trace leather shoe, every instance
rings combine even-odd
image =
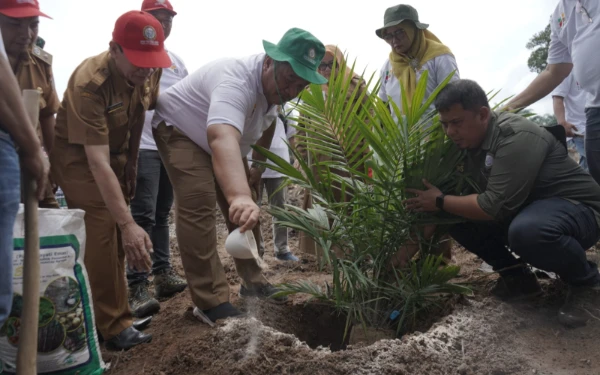
[[[139,344],[148,343],[152,340],[152,335],[143,333],[131,326],[120,333],[116,336],[110,339],[105,341],[105,346],[107,350],[114,351],[128,350]]]
[[[153,317],[152,316],[148,316],[148,317],[134,321],[132,324],[133,328],[134,328],[139,331],[143,331],[144,330],[149,326],[151,322]]]

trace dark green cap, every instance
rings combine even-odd
[[[400,4],[386,9],[384,17],[384,26],[381,28],[376,30],[376,35],[381,38],[384,38],[382,33],[385,28],[398,25],[406,20],[413,21],[417,28],[422,29],[426,29],[430,25],[419,22],[418,13],[416,9],[409,5],[404,4]]]
[[[319,40],[310,33],[304,30],[297,28],[292,28],[286,32],[277,45],[263,39],[263,45],[267,55],[276,61],[284,61],[289,63],[296,74],[307,81],[316,84],[322,84],[327,83],[327,79],[318,73],[318,68],[325,53],[325,47]]]

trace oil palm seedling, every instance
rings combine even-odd
[[[315,298],[332,304],[347,317],[347,327],[356,324],[373,327],[392,327],[400,332],[414,322],[416,316],[437,304],[448,295],[471,292],[468,288],[451,282],[459,272],[458,266],[445,264],[441,257],[430,252],[446,226],[461,220],[451,216],[418,214],[407,210],[402,202],[408,198],[405,188],[422,188],[424,178],[445,192],[459,193],[469,186],[469,181],[461,175],[460,167],[464,156],[445,135],[436,114],[429,109],[437,94],[450,81],[451,75],[426,98],[427,71],[421,75],[411,102],[403,99],[401,109],[393,103],[386,103],[377,96],[379,84],[372,75],[365,85],[373,90],[356,90],[348,72],[355,68],[342,64],[334,68],[326,92],[318,85],[312,85],[304,91],[296,106],[298,110],[296,143],[298,147],[292,150],[299,165],[298,169],[264,148],[256,149],[275,164],[269,167],[284,174],[290,183],[309,190],[313,201],[312,208],[304,209],[289,205],[282,209],[275,208],[270,211],[280,224],[305,233],[321,248],[321,262],[332,270],[332,284],[318,285],[309,281],[301,281],[282,285],[282,294],[307,293]],[[394,257],[406,242],[416,238],[420,250],[419,257],[402,266],[392,266]],[[424,225],[437,225],[434,235],[427,238],[421,233]]]

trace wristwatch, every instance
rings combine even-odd
[[[438,209],[443,210],[445,194],[442,193],[440,196],[436,197],[436,202],[435,204]]]
[[[266,166],[263,165],[253,161],[251,164],[251,168],[255,168],[259,170],[262,174],[266,170]]]

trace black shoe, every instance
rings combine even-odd
[[[171,269],[169,269],[155,275],[154,277],[155,297],[161,299],[166,299],[171,297],[178,293],[182,292],[187,286],[187,282]]]
[[[276,304],[285,304],[288,300],[288,296],[280,296],[274,297],[273,295],[281,291],[277,288],[276,288],[270,284],[266,284],[253,288],[247,288],[242,285],[239,293],[240,297],[256,297],[267,300]]]
[[[160,305],[158,301],[151,296],[148,290],[148,282],[141,282],[133,285],[129,287],[129,303],[134,317],[141,318],[156,314],[160,309]]]
[[[201,310],[197,307],[194,307],[193,311],[193,315],[199,320],[211,326],[215,326],[216,321],[222,319],[233,317],[239,317],[244,314],[228,302],[226,302],[207,310]]]
[[[136,330],[141,331],[145,330],[150,324],[152,320],[153,317],[152,316],[148,316],[148,317],[134,321],[132,324],[132,325]]]
[[[567,295],[565,303],[559,310],[558,318],[560,323],[566,327],[571,328],[575,328],[585,326],[589,320],[596,316],[600,316],[600,281],[596,284],[591,286],[579,287],[574,287],[570,286]]]
[[[497,280],[496,285],[489,291],[495,296],[506,301],[514,301],[534,297],[541,294],[542,290],[534,274],[528,269],[524,269],[522,273],[519,271],[504,275]]]
[[[151,316],[146,318],[135,321],[132,323],[132,327],[139,331],[143,331],[144,330],[149,326],[151,322],[153,317]],[[96,329],[97,336],[100,343],[103,343],[104,341],[103,337],[98,329]]]
[[[116,336],[105,342],[105,346],[107,350],[115,351],[128,350],[140,344],[149,343],[152,339],[152,335],[140,332],[132,326],[131,326],[120,333]]]

